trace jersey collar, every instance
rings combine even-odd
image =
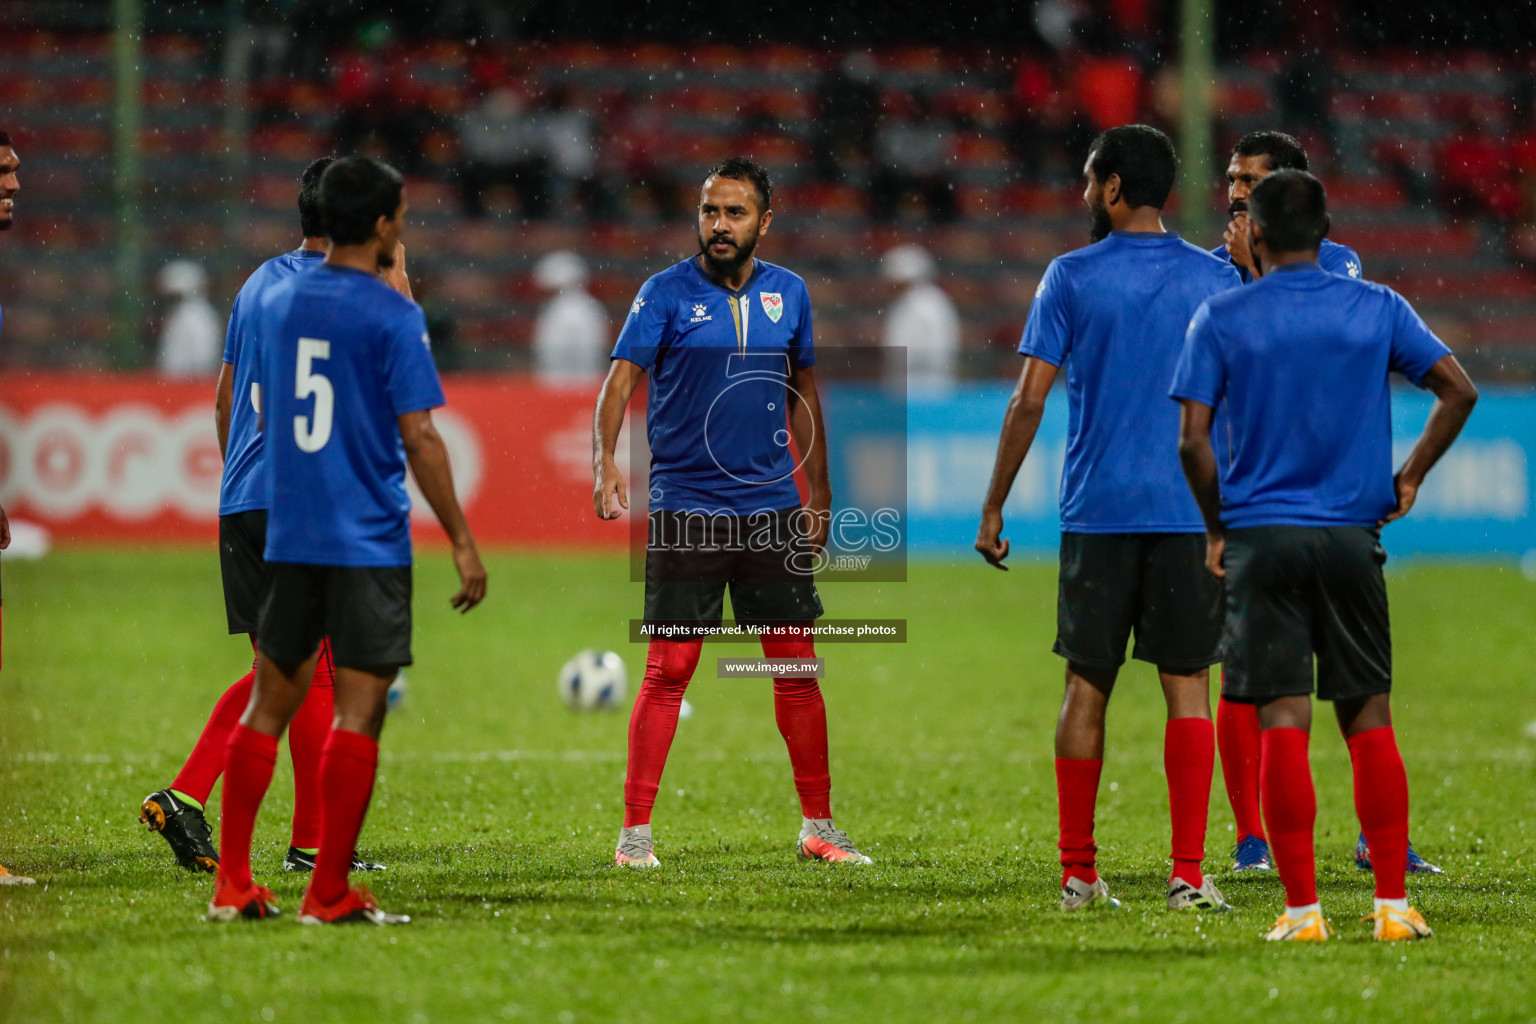
[[[711,286],[719,290],[724,291],[729,295],[738,297],[747,293],[762,273],[764,263],[759,259],[753,256],[753,269],[747,280],[739,291],[733,291],[709,277],[700,264],[701,255],[696,255],[689,258],[688,263],[698,277]]]

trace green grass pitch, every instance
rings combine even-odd
[[[618,648],[636,675],[644,652],[623,642],[641,597],[620,558],[491,557],[491,597],[467,618],[450,613],[451,566],[433,552],[418,566],[416,654],[408,701],[386,728],[379,784],[360,848],[391,868],[371,880],[383,906],[415,917],[407,929],[308,929],[292,921],[216,926],[201,921],[212,880],[176,869],[163,842],[135,821],[139,799],[170,781],[219,691],[246,669],[249,650],[225,633],[214,552],[75,551],[5,567],[7,646],[0,682],[0,860],[39,879],[37,887],[0,889],[0,1021],[298,1021],[990,1021],[1510,1021],[1536,1018],[1534,741],[1525,731],[1536,712],[1536,584],[1498,566],[1409,565],[1391,576],[1398,673],[1397,722],[1411,777],[1415,845],[1449,875],[1409,884],[1437,935],[1413,946],[1376,946],[1356,917],[1370,909],[1370,886],[1350,860],[1355,832],[1346,750],[1324,709],[1314,736],[1322,900],[1344,939],[1321,947],[1277,948],[1260,940],[1283,901],[1275,878],[1230,877],[1222,866],[1232,836],[1218,771],[1207,857],[1237,912],[1178,917],[1163,908],[1167,837],[1160,703],[1149,667],[1131,666],[1114,701],[1098,828],[1102,868],[1126,909],[1065,917],[1058,910],[1051,744],[1062,666],[1051,654],[1055,583],[1050,565],[913,564],[909,583],[826,587],[831,615],[907,617],[907,645],[825,645],[837,819],[877,862],[872,869],[833,869],[794,860],[798,812],[766,681],[715,681],[711,657],[746,648],[708,649],[666,773],[655,824],[662,870],[646,874],[609,867],[620,816],[626,715],[572,716],[555,697],[557,667],[582,646]],[[257,832],[256,870],[293,912],[302,886],[281,873],[292,779],[284,753]]]

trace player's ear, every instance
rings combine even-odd
[[[1112,206],[1121,200],[1121,180],[1118,173],[1112,173],[1104,183],[1104,191],[1106,206]]]
[[[758,232],[760,235],[766,233],[773,218],[773,211],[769,209],[762,212],[760,218]]]

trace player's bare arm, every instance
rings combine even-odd
[[[222,362],[220,368],[216,389],[215,414],[216,431],[222,458],[227,456],[228,439],[232,407],[234,370],[233,364]]]
[[[474,540],[453,488],[452,473],[446,446],[434,425],[429,410],[405,413],[397,419],[410,468],[420,488],[451,541],[454,563],[461,580],[461,587],[451,600],[452,607],[465,613],[482,601],[486,593],[487,577]]]
[[[393,253],[393,262],[381,271],[380,278],[392,288],[407,298],[414,299],[406,269],[405,249],[402,242],[397,241]]]
[[[1179,453],[1184,472],[1206,525],[1207,537],[1206,567],[1218,578],[1226,577],[1223,563],[1225,536],[1220,516],[1219,472],[1215,453],[1210,441],[1213,407],[1186,398],[1181,403]]]
[[[626,359],[613,358],[598,397],[593,425],[594,511],[601,520],[617,519],[629,506],[626,483],[616,464],[615,454],[619,432],[622,427],[625,410],[644,373],[640,366]]]
[[[812,550],[820,551],[825,545],[829,529],[832,494],[829,475],[826,431],[813,366],[793,368],[790,378],[787,398],[791,432],[806,473],[809,491],[806,507],[815,515],[813,531],[806,539]]]
[[[990,485],[983,507],[975,548],[992,565],[1005,571],[1009,568],[1002,563],[1009,553],[1009,541],[1002,536],[1003,525],[1002,510],[1018,472],[1033,443],[1041,421],[1048,395],[1059,369],[1050,363],[1034,357],[1027,357],[1006,411]]]
[[[1476,388],[1454,356],[1446,354],[1425,374],[1424,384],[1437,397],[1424,428],[1403,465],[1394,478],[1397,506],[1381,523],[1391,522],[1406,516],[1415,503],[1418,490],[1430,470],[1456,439],[1475,406],[1478,396]]]

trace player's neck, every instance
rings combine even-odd
[[[334,245],[330,248],[325,262],[330,265],[344,267],[361,271],[372,276],[379,271],[378,250],[376,245],[370,242],[357,245]]]
[[[1263,270],[1267,273],[1279,267],[1300,263],[1318,263],[1319,255],[1318,250],[1302,250],[1298,251],[1276,253],[1266,252],[1262,255]]]
[[[300,247],[300,251],[311,251],[325,253],[329,252],[329,241],[325,237],[315,236],[305,236]]]
[[[728,277],[720,276],[712,272],[708,261],[701,255],[695,258],[700,268],[709,279],[731,291],[740,291],[750,279],[755,269],[755,257],[749,257],[742,265],[735,274]]]
[[[1166,229],[1161,219],[1161,210],[1153,206],[1143,206],[1128,209],[1119,223],[1112,223],[1114,230],[1139,233],[1166,233]]]

